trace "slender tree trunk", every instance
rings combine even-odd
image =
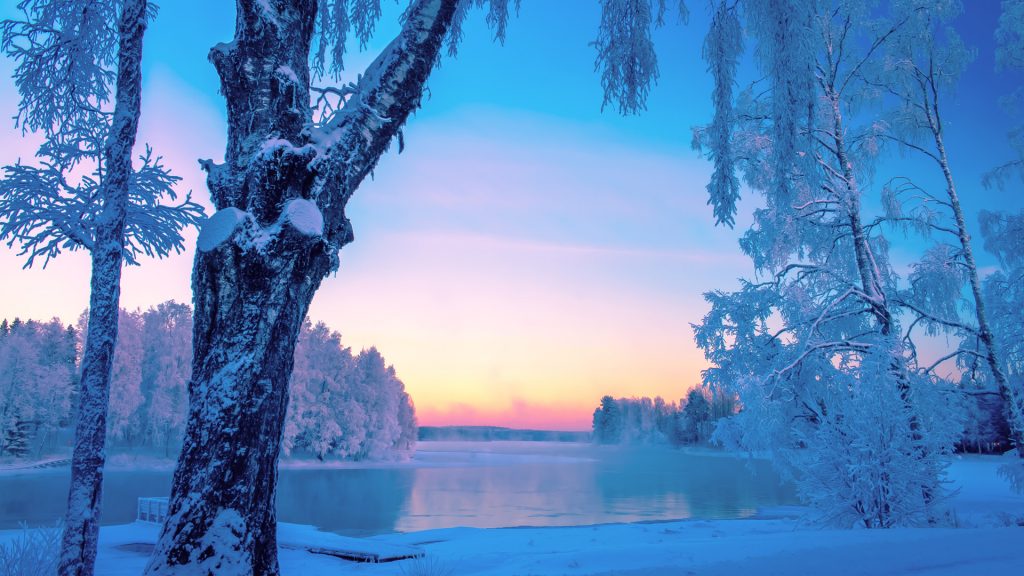
[[[1024,458],[1024,400],[1011,387],[1000,362],[995,338],[988,321],[977,266],[970,243],[970,236],[967,230],[963,212],[949,164],[942,134],[941,122],[938,116],[936,103],[936,113],[928,115],[937,150],[939,163],[945,179],[950,205],[953,211],[974,302],[979,338],[985,347],[985,359],[996,382],[998,391],[1003,400],[1007,422],[1009,426],[1011,439],[1017,450],[1018,457]]]
[[[105,169],[100,186],[103,208],[96,222],[96,234],[93,245],[89,318],[80,389],[80,397],[67,510],[58,572],[62,576],[85,576],[93,574],[100,518],[107,415],[110,383],[118,326],[120,283],[129,182],[132,171],[131,156],[136,137],[141,103],[141,70],[142,42],[146,24],[147,0],[125,0],[119,20],[119,56],[113,124],[104,146]]]
[[[234,41],[214,47],[210,56],[220,76],[228,111],[228,142],[224,165],[205,162],[212,199],[219,210],[202,229],[193,274],[195,314],[189,415],[184,443],[173,480],[169,515],[146,574],[271,575],[278,573],[275,503],[278,460],[296,340],[311,300],[323,278],[338,267],[337,251],[353,238],[344,210],[349,197],[374,166],[419,100],[450,24],[457,0],[416,0],[409,10],[401,33],[369,67],[342,111],[323,126],[313,126],[309,104],[309,52],[317,3],[306,0],[239,0]]]
[[[847,189],[849,217],[857,267],[863,289],[869,299],[868,305],[879,326],[879,334],[889,344],[895,348],[895,321],[889,308],[879,271],[860,217],[860,193],[847,151],[838,93],[826,93],[832,103],[833,121],[833,141],[837,161],[840,165]],[[923,439],[920,429],[920,422],[914,405],[909,378],[905,367],[894,354],[889,365],[889,370],[896,382],[901,400],[910,414],[908,424],[912,441],[919,447],[921,459],[927,456],[921,443]],[[922,495],[926,505],[933,501],[940,487],[937,473],[929,485],[922,486]]]
[[[861,219],[860,191],[857,185],[851,162],[847,155],[842,117],[838,94],[827,93],[832,105],[833,123],[833,141],[837,163],[840,165],[847,197],[846,203],[856,263],[862,289],[869,300],[868,304],[880,327],[880,332],[887,337],[892,331],[892,317],[885,301],[885,297],[864,228]]]

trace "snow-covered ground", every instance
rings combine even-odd
[[[1024,561],[1024,495],[1014,494],[996,472],[1005,458],[969,456],[957,459],[950,470],[950,479],[959,491],[949,502],[957,527],[886,530],[840,530],[816,528],[799,520],[800,509],[763,510],[757,519],[705,521],[699,520],[636,524],[615,524],[561,528],[519,528],[497,529],[452,528],[378,536],[368,541],[419,546],[427,553],[426,558],[382,564],[359,564],[297,550],[282,549],[280,555],[283,575],[337,574],[450,576],[489,575],[493,576],[536,575],[673,576],[689,574],[712,575],[823,575],[954,575],[1019,574]],[[157,529],[150,524],[103,527],[97,575],[140,574]],[[17,536],[17,531],[0,532],[0,542]],[[306,527],[311,541],[318,536]]]

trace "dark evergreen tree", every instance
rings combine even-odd
[[[623,417],[622,412],[615,398],[607,395],[601,398],[601,404],[599,408],[595,410],[593,425],[593,434],[595,442],[606,444],[618,443],[622,440]]]
[[[29,441],[31,434],[31,424],[23,419],[17,413],[10,420],[7,429],[3,431],[2,444],[0,447],[0,455],[8,455],[18,458],[24,457],[29,452]]]
[[[711,406],[702,390],[695,387],[688,392],[682,411],[686,428],[685,433],[691,442],[699,443],[707,439],[709,435],[711,412]]]

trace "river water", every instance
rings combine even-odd
[[[797,500],[792,486],[782,484],[766,462],[753,463],[715,453],[659,447],[610,447],[585,444],[533,442],[422,442],[414,459],[404,463],[344,465],[340,468],[319,469],[298,463],[284,465],[279,475],[278,516],[280,521],[312,525],[345,535],[358,536],[458,526],[484,527],[557,526],[696,518],[744,518],[755,514],[759,508],[796,504]],[[16,528],[21,521],[33,525],[52,524],[64,511],[69,476],[66,470],[0,475],[0,529]],[[166,496],[170,490],[171,472],[111,470],[105,476],[103,524],[127,523],[134,519],[138,496]]]

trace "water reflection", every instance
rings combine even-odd
[[[713,455],[692,454],[661,447],[626,449],[619,447],[597,448],[602,464],[598,467],[597,482],[602,500],[602,507],[607,514],[620,517],[620,521],[692,518],[740,518],[753,515],[758,508],[796,503],[796,496],[791,486],[782,485],[768,462],[756,461],[750,466],[744,461]]]
[[[398,531],[412,531],[449,526],[498,527],[536,525],[565,525],[599,523],[609,521],[594,503],[598,461],[497,464],[473,468],[421,468],[415,470],[415,481],[408,509],[396,526]]]
[[[689,518],[737,518],[751,515],[760,507],[797,503],[792,487],[782,486],[766,462],[758,464],[753,472],[742,460],[688,453],[662,447],[630,449],[584,445],[482,444],[461,446],[459,451],[421,451],[414,466],[281,471],[278,498],[278,516],[281,521],[314,525],[329,531],[355,536],[456,526],[491,527],[516,526],[549,526]],[[33,525],[50,525],[64,513],[68,482],[67,473],[49,472],[30,475],[0,476],[0,529],[16,528],[21,520]],[[106,475],[103,524],[116,524],[133,521],[137,497],[168,494],[170,486],[170,472],[110,472]]]
[[[70,479],[67,471],[46,471],[35,474],[25,475],[0,476],[0,529],[17,528],[22,521],[31,526],[51,526],[65,513]],[[102,524],[120,524],[135,521],[138,497],[164,495],[169,494],[171,483],[171,472],[126,472],[112,471],[105,474],[102,513]]]
[[[278,520],[285,522],[315,525],[323,530],[354,536],[366,536],[394,531],[407,504],[415,482],[415,477],[411,468],[389,469],[368,469],[314,470],[283,470],[279,475]]]

